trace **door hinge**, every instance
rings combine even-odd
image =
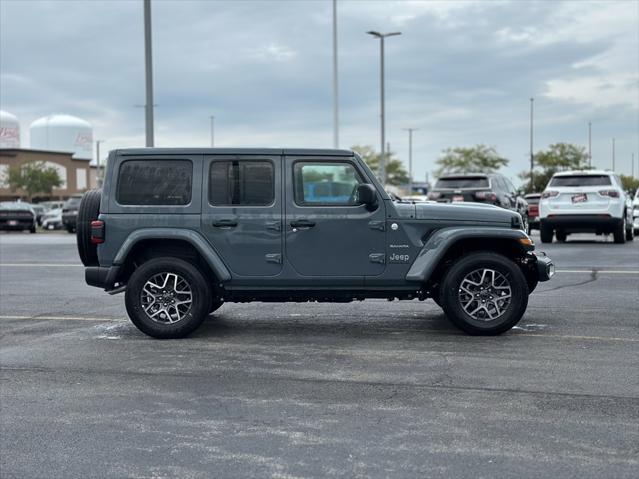
[[[265,255],[266,262],[270,263],[281,264],[282,262],[282,255],[280,254],[274,253],[270,253]]]
[[[375,220],[368,222],[368,224],[369,228],[378,230],[383,231],[385,231],[385,221]]]
[[[370,254],[369,255],[369,261],[375,263],[385,264],[385,254],[383,253],[372,253]]]

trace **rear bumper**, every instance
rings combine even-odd
[[[88,285],[101,288],[108,291],[113,289],[115,284],[120,267],[118,266],[105,267],[97,266],[85,267],[85,280]]]
[[[552,214],[540,220],[542,225],[556,229],[562,229],[568,231],[576,232],[611,231],[621,223],[622,219],[610,216],[609,214],[593,214],[577,215],[561,214],[563,215]]]

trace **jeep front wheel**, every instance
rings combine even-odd
[[[211,289],[201,272],[192,264],[181,259],[165,257],[149,260],[134,271],[127,284],[125,296],[126,309],[131,320],[141,331],[150,336],[161,339],[181,338],[193,332],[203,321],[209,313],[211,306]]]
[[[494,253],[472,253],[453,264],[446,274],[442,286],[441,297],[443,310],[449,319],[461,330],[474,335],[497,335],[509,330],[519,322],[527,307],[529,291],[525,277],[518,266],[508,258]]]

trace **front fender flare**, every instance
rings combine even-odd
[[[217,253],[205,239],[195,231],[187,229],[163,228],[143,228],[135,231],[129,235],[122,245],[113,262],[113,266],[118,266],[123,265],[129,253],[138,242],[149,239],[160,239],[183,240],[189,243],[196,249],[212,270],[220,282],[226,282],[231,279],[231,275],[228,269]]]
[[[524,231],[520,230],[495,227],[453,227],[441,229],[431,235],[417,256],[406,276],[406,281],[418,282],[422,283],[429,279],[439,263],[450,247],[460,240],[469,238],[486,239],[507,239],[512,240],[529,239]]]

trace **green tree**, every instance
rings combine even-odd
[[[619,175],[623,186],[624,190],[634,195],[634,194],[639,187],[639,179],[633,177],[629,175]]]
[[[435,162],[438,166],[436,173],[438,177],[444,174],[459,173],[490,173],[495,172],[501,168],[508,165],[509,160],[500,156],[494,147],[480,144],[473,147],[464,147],[450,148],[443,150],[443,155]]]
[[[51,167],[47,167],[45,163],[41,161],[33,161],[20,165],[13,166],[9,169],[7,181],[12,192],[14,192],[19,189],[23,190],[26,195],[28,201],[32,201],[33,197],[38,194],[45,195],[51,195],[53,188],[61,186],[62,181],[56,169]]]
[[[402,162],[398,159],[394,157],[394,152],[385,152],[385,165],[386,169],[387,183],[394,186],[399,186],[408,184],[409,180],[409,175]],[[379,177],[380,154],[376,152],[372,146],[364,145],[356,145],[351,148],[358,153],[375,174]]]
[[[588,155],[585,148],[581,146],[567,143],[556,143],[548,147],[548,149],[537,152],[534,156],[534,162],[535,166],[534,170],[533,187],[531,191],[530,178],[530,171],[524,171],[518,175],[523,181],[526,192],[539,192],[544,190],[553,174],[559,171],[570,170],[581,170],[588,169]]]

